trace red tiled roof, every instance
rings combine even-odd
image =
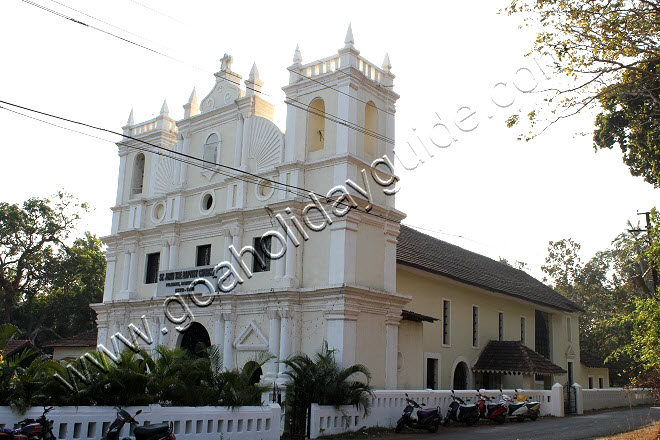
[[[57,340],[44,344],[44,347],[85,347],[96,346],[97,340],[97,330],[96,328],[77,335]]]
[[[533,303],[571,312],[581,310],[579,306],[523,271],[493,260],[489,258],[427,235],[401,224],[397,247],[397,263],[450,278],[467,284],[529,301]]]
[[[3,357],[8,357],[12,356],[16,354],[25,348],[33,346],[30,340],[14,339],[10,339],[7,343],[3,353]]]
[[[497,341],[491,340],[482,351],[478,360],[471,370],[476,372],[512,373],[549,375],[558,374],[565,374],[566,370],[554,364],[549,360],[523,344],[519,341]]]
[[[406,310],[402,310],[402,319],[405,320],[413,321],[418,322],[430,322],[439,321],[437,320],[439,319],[424,315],[414,312]]]
[[[603,361],[597,357],[581,349],[580,352],[580,359],[581,363],[588,367],[595,368],[606,368]]]

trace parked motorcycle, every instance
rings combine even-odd
[[[163,423],[144,426],[138,426],[139,424],[129,413],[120,407],[116,407],[117,411],[117,416],[115,421],[109,426],[106,434],[101,440],[118,440],[123,426],[127,423],[134,425],[133,434],[136,440],[176,440],[173,430],[173,424]],[[140,414],[142,410],[137,410],[136,416]],[[121,440],[130,440],[130,438],[125,438]]]
[[[510,396],[505,394],[500,389],[501,395],[501,402],[508,408],[507,414],[507,418],[514,420],[517,422],[523,422],[528,415],[529,409],[526,404],[526,402],[517,402],[513,400]]]
[[[524,402],[528,409],[528,412],[524,415],[534,421],[539,417],[541,404],[537,401],[534,401],[522,395],[516,388],[514,398],[519,402]]]
[[[479,417],[483,419],[487,419],[497,424],[501,424],[505,422],[508,409],[506,405],[502,402],[492,403],[492,399],[488,396],[481,394],[479,390],[477,390],[477,406],[479,410]]]
[[[476,404],[469,404],[459,397],[455,396],[454,390],[452,390],[452,401],[449,405],[446,416],[443,421],[444,426],[448,425],[450,421],[464,423],[469,426],[479,421],[479,409]]]
[[[53,420],[48,420],[46,416],[54,407],[44,407],[44,410],[41,416],[36,419],[27,418],[17,423],[13,429],[2,428],[0,431],[0,440],[57,440],[52,431],[53,424]]]
[[[403,411],[402,415],[398,421],[394,431],[399,434],[405,426],[415,429],[425,429],[432,433],[436,433],[441,422],[440,409],[439,407],[432,409],[423,409],[425,403],[419,404],[410,398],[406,392],[406,406]],[[413,416],[413,411],[417,408],[416,417]]]

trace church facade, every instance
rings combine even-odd
[[[222,350],[225,369],[239,367],[264,352],[275,357],[264,366],[262,383],[285,382],[282,360],[298,352],[313,354],[326,342],[343,366],[362,363],[371,370],[376,388],[442,388],[504,385],[538,387],[588,374],[579,358],[578,307],[525,273],[445,243],[401,225],[405,215],[395,208],[396,179],[393,166],[396,93],[388,55],[380,68],[360,55],[349,27],[343,47],[327,58],[304,64],[298,47],[288,71],[286,128],[284,132],[272,122],[274,106],[260,93],[263,84],[255,64],[246,80],[231,69],[232,57],[225,55],[213,89],[200,101],[194,89],[179,121],[172,120],[165,102],[158,117],[136,124],[132,111],[118,146],[120,165],[111,234],[102,239],[107,246],[107,269],[103,303],[91,305],[97,313],[98,343],[113,349],[136,328],[148,330],[140,344],[195,348],[213,343]],[[514,357],[520,366],[498,362],[492,351]],[[530,363],[527,348],[547,361]],[[499,348],[489,342],[513,342]]]

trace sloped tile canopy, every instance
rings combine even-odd
[[[533,303],[564,311],[573,312],[581,310],[579,306],[523,271],[493,260],[489,258],[419,232],[405,225],[401,225],[397,248],[397,263],[439,275],[491,291],[522,299]]]
[[[83,333],[73,336],[52,341],[48,343],[44,344],[44,347],[85,347],[96,346],[97,340],[97,328],[90,330]]]
[[[549,360],[523,344],[519,341],[497,341],[491,340],[482,351],[478,360],[472,369],[475,372],[501,373],[510,374],[531,374],[548,375],[565,374],[566,370],[556,365]]]

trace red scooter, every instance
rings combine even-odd
[[[14,429],[4,428],[0,429],[0,440],[57,440],[52,431],[53,421],[47,419],[46,414],[51,411],[54,407],[45,407],[42,415],[36,419],[25,419],[19,422]]]
[[[479,417],[483,419],[487,419],[497,424],[501,424],[505,422],[508,409],[506,405],[502,402],[494,403],[490,403],[492,399],[488,396],[481,393],[477,389],[477,406],[479,410]]]

